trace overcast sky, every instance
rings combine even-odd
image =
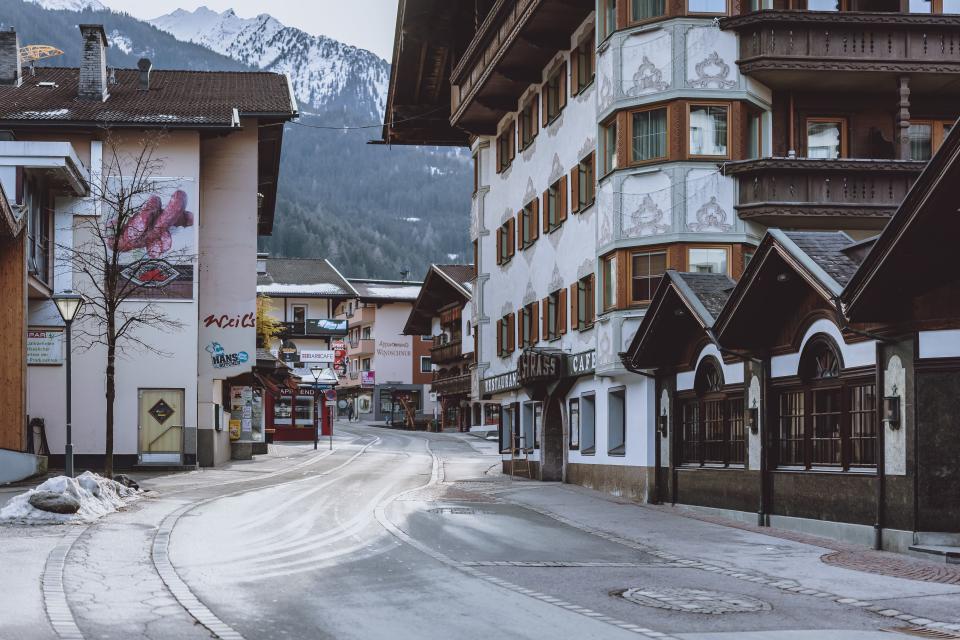
[[[390,62],[396,17],[397,0],[149,0],[100,0],[112,9],[126,12],[140,19],[150,19],[169,13],[178,8],[192,10],[199,6],[205,5],[211,9],[221,12],[231,7],[240,17],[252,17],[261,13],[269,13],[286,25],[297,27],[309,33],[326,35],[345,43],[368,49]]]

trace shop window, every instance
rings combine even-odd
[[[544,232],[549,233],[559,228],[567,220],[567,199],[566,195],[567,185],[566,175],[561,178],[551,185],[543,195],[543,226]]]
[[[497,173],[502,172],[510,166],[515,156],[515,123],[511,121],[507,127],[499,134],[496,141],[497,155]]]
[[[528,452],[539,448],[539,436],[542,417],[542,404],[539,402],[530,402],[524,404],[522,413],[521,428],[522,426],[520,448]]]
[[[807,158],[833,159],[847,156],[846,142],[847,138],[847,124],[845,118],[807,118],[806,125]]]
[[[688,271],[696,273],[706,273],[729,274],[728,267],[728,249],[724,248],[690,248],[688,251]]]
[[[573,95],[578,95],[593,83],[595,76],[595,39],[592,33],[578,45],[573,51],[571,55],[572,59],[571,64],[571,89]]]
[[[616,253],[607,257],[602,260],[602,306],[604,312],[615,307],[617,303],[617,276]]]
[[[620,456],[625,455],[625,432],[626,420],[625,389],[622,388],[608,392],[608,455]]]
[[[687,8],[689,13],[725,14],[727,11],[727,0],[688,0]]]
[[[430,373],[432,370],[432,362],[430,356],[420,356],[420,373]]]
[[[729,145],[728,107],[719,105],[691,105],[689,111],[689,155],[694,156],[727,157]]]
[[[615,117],[601,125],[600,141],[601,155],[603,162],[601,175],[605,175],[617,168],[617,122]]]
[[[520,245],[521,249],[525,249],[533,245],[539,236],[539,200],[536,198],[522,209],[518,215],[519,221]]]
[[[599,13],[599,29],[602,39],[609,37],[617,29],[617,0],[599,0],[601,9]]]
[[[877,409],[876,389],[869,377],[858,380],[845,380],[842,375],[842,361],[835,345],[831,339],[821,335],[810,340],[802,353],[799,370],[801,381],[799,387],[778,390],[778,466],[807,469],[822,468],[849,469],[855,467],[872,467],[876,465]]]
[[[548,124],[557,118],[566,104],[566,64],[561,64],[551,73],[543,87],[542,93],[543,109],[543,119],[544,125]]]
[[[696,372],[694,389],[691,395],[680,399],[679,427],[680,439],[680,462],[688,466],[736,466],[744,464],[746,446],[744,416],[744,401],[742,391],[728,392],[724,390],[724,379],[721,366],[715,358],[709,357],[701,361]]]
[[[538,120],[537,116],[538,112],[538,96],[534,93],[521,109],[518,117],[519,121],[520,150],[526,149],[533,141],[536,136],[538,128]]]
[[[548,341],[551,341],[559,338],[566,333],[566,311],[567,293],[566,289],[560,289],[552,293],[542,300],[543,316],[543,338]]]
[[[511,453],[511,450],[515,443],[514,441],[517,437],[515,430],[515,416],[512,408],[506,406],[499,407],[496,416],[498,421],[501,453]]]
[[[515,253],[515,240],[516,236],[515,229],[515,220],[511,218],[497,229],[496,235],[497,249],[497,264],[502,265],[508,263],[512,258]]]
[[[631,112],[631,162],[640,163],[667,158],[667,108],[662,108]]]
[[[581,423],[581,453],[584,455],[590,455],[594,454],[596,449],[595,424],[595,394],[582,395],[580,399]]]
[[[569,439],[569,450],[579,450],[580,444],[580,398],[571,398],[568,403]]]
[[[595,197],[596,178],[594,168],[596,155],[592,152],[582,159],[570,173],[571,189],[571,199],[573,211],[579,212],[584,210],[593,204]]]
[[[665,252],[644,252],[631,254],[631,303],[646,303],[652,299],[667,267],[667,256]]]
[[[581,331],[591,328],[595,320],[594,275],[591,274],[580,279],[572,285],[570,295],[571,325],[574,330]]]
[[[665,15],[665,0],[631,0],[631,22],[640,22],[660,17]]]

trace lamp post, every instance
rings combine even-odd
[[[66,432],[65,455],[65,473],[67,477],[74,477],[74,467],[73,460],[71,388],[72,384],[71,369],[71,326],[84,302],[83,296],[68,290],[53,296],[53,300],[65,324],[66,352]]]
[[[319,437],[320,427],[322,423],[322,417],[319,410],[319,400],[318,396],[319,380],[322,370],[319,366],[312,366],[310,371],[314,379],[314,402],[315,428],[314,449],[317,450]]]

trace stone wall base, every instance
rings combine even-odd
[[[566,472],[566,483],[574,484],[615,496],[639,502],[646,502],[652,489],[654,471],[653,467],[630,466],[593,464],[576,464],[572,463],[567,465]]]

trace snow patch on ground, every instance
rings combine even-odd
[[[57,523],[90,522],[122,508],[128,503],[138,499],[138,492],[117,482],[87,471],[76,478],[57,476],[47,480],[35,488],[11,499],[0,511],[0,523],[46,524]],[[29,503],[30,496],[41,491],[46,491],[68,495],[80,503],[80,510],[74,514],[57,514],[37,509]]]
[[[117,29],[113,29],[108,38],[110,45],[118,49],[126,54],[130,54],[133,49],[132,42],[130,38],[120,33]]]

